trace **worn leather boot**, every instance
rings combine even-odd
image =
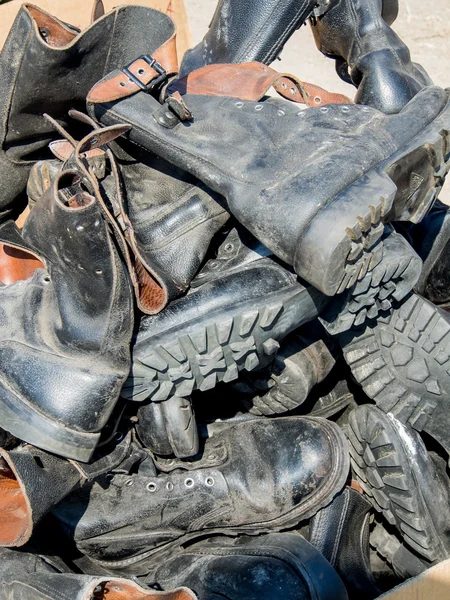
[[[3,316],[0,327],[2,374],[0,382],[0,420],[2,427],[17,437],[44,450],[73,459],[87,462],[95,449],[102,429],[113,411],[130,367],[130,345],[133,326],[133,304],[130,282],[96,199],[82,190],[79,172],[67,171],[59,176],[31,211],[21,235],[10,221],[0,228],[0,238],[11,246],[33,252],[45,265],[45,269],[38,269],[30,279],[0,288]]]
[[[340,337],[345,359],[349,365],[355,378],[369,397],[373,399],[379,408],[419,432],[424,431],[433,437],[450,454],[449,420],[450,370],[450,315],[416,294],[411,294],[407,299],[395,307],[391,312],[379,317],[376,324],[351,330]]]
[[[0,447],[0,546],[18,547],[27,543],[39,522],[65,497],[73,490],[103,473],[107,473],[116,468],[125,461],[137,460],[143,451],[131,441],[131,434],[119,430],[111,441],[103,443],[96,451],[89,464],[83,464],[56,456],[29,445],[22,445],[8,451]]]
[[[279,348],[279,341],[293,330],[315,318],[330,300],[309,286],[304,286],[295,275],[270,257],[270,252],[245,232],[234,229],[227,236],[219,248],[216,257],[208,261],[193,283],[191,291],[184,297],[175,301],[159,315],[143,318],[134,341],[131,373],[122,390],[123,397],[137,401],[147,401],[138,411],[139,420],[138,431],[144,444],[158,454],[165,455],[174,453],[179,457],[194,456],[198,451],[197,427],[190,402],[190,396],[194,390],[206,391],[215,387],[218,383],[235,381],[242,371],[252,371],[270,361]]]
[[[333,105],[299,111],[296,105],[275,98],[263,99],[271,81],[282,90],[283,79],[257,63],[246,65],[214,65],[196,71],[170,88],[173,93],[162,108],[151,95],[140,92],[136,84],[126,84],[123,72],[114,72],[96,85],[88,96],[89,111],[106,124],[122,122],[132,125],[127,137],[135,143],[151,149],[181,168],[185,168],[226,198],[230,212],[281,260],[293,266],[298,275],[327,295],[339,294],[352,287],[382,260],[381,239],[385,233],[384,224],[391,221],[420,221],[432,205],[448,168],[449,153],[450,109],[447,92],[438,88],[427,88],[415,97],[399,115],[387,116],[367,106]],[[291,78],[291,87],[297,94],[302,87]],[[141,81],[147,81],[154,76],[147,72]],[[189,121],[189,110],[195,117]],[[138,60],[133,68],[140,68]]]
[[[180,68],[180,76],[182,77],[199,68],[210,64],[221,63],[243,63],[256,61],[266,64],[273,62],[279,55],[285,43],[296,29],[303,25],[316,5],[316,0],[265,0],[256,3],[252,0],[219,0],[217,7],[208,31],[202,41],[194,48],[186,52]]]
[[[396,527],[406,544],[422,557],[431,562],[444,560],[450,554],[450,529],[449,486],[445,462],[436,455],[428,452],[419,434],[399,421],[391,414],[386,415],[376,407],[367,405],[358,408],[350,414],[348,433],[352,463],[352,467],[361,486],[377,510],[381,512],[388,522]]]
[[[409,50],[390,26],[394,19],[399,6],[386,6],[386,21],[383,17],[384,4],[393,4],[382,0],[329,0],[320,3],[315,16],[311,21],[313,32],[317,46],[322,53],[336,60],[337,71],[341,78],[355,85],[358,89],[355,102],[371,106],[387,114],[400,112],[415,95],[426,86],[432,85],[432,81],[420,65],[412,63]]]
[[[274,600],[279,598],[285,600],[347,600],[348,596],[344,585],[334,570],[320,552],[300,535],[291,533],[274,534],[255,537],[240,536],[236,539],[221,537],[214,537],[191,546],[179,555],[170,560],[145,580],[149,585],[155,582],[165,589],[173,589],[181,581],[196,592],[199,600],[218,600],[223,597],[232,600]]]
[[[336,570],[344,582],[351,599],[363,598],[369,600],[377,598],[381,595],[381,590],[377,586],[371,571],[369,540],[369,523],[372,504],[358,491],[347,486],[333,501],[330,505],[319,511],[310,522],[309,535],[309,540],[324,556]]]
[[[0,600],[123,600],[197,600],[196,595],[186,587],[182,587],[164,592],[152,590],[147,587],[143,587],[128,579],[83,575],[74,573],[59,560],[49,557],[30,552],[22,552],[15,550],[2,549],[0,553]]]
[[[75,28],[62,22],[35,6],[26,4],[21,7],[1,52],[0,65],[0,104],[3,108],[0,124],[0,177],[2,184],[0,199],[0,221],[23,210],[26,200],[24,192],[29,170],[34,161],[47,156],[47,145],[55,136],[55,130],[41,117],[46,111],[62,123],[67,123],[67,111],[71,108],[83,109],[87,93],[94,83],[110,70],[128,63],[136,57],[145,53],[152,53],[174,34],[174,27],[169,17],[149,8],[134,6],[121,6],[103,16],[81,33]],[[176,54],[171,44],[162,53],[167,60],[165,64],[172,71],[176,71]]]
[[[94,483],[71,495],[53,510],[75,542],[79,550],[91,559],[93,568],[101,567],[109,572],[145,574],[166,561],[167,557],[179,546],[207,534],[253,534],[290,528],[329,503],[336,493],[342,489],[348,474],[348,460],[345,438],[337,425],[324,419],[303,417],[280,418],[272,420],[254,418],[236,423],[216,423],[208,426],[208,437],[197,460],[159,459],[156,464],[159,474],[149,468],[144,471],[145,461],[136,474],[100,478]]]

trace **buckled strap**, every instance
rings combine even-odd
[[[154,52],[152,56],[144,55],[135,60],[120,71],[115,71],[96,84],[88,94],[87,101],[93,103],[99,103],[115,101],[129,96],[141,91],[147,92],[170,76],[178,72],[178,67],[176,47],[176,35],[174,34],[169,40]]]
[[[298,103],[303,103],[309,106],[319,106],[330,103],[339,104],[348,104],[353,102],[349,98],[341,94],[330,93],[316,85],[303,82],[296,77],[286,73],[280,73],[261,63],[253,62],[241,64],[219,64],[203,67],[191,73],[184,78],[174,82],[169,86],[168,93],[178,92],[182,95],[186,94],[235,97],[244,100],[257,102],[263,98],[272,87],[287,100]]]

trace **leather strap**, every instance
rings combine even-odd
[[[168,89],[169,95],[178,91],[181,95],[185,94],[234,97],[244,100],[257,102],[263,98],[272,87],[284,98],[293,102],[306,104],[308,106],[321,106],[325,104],[348,104],[352,102],[349,98],[341,94],[331,93],[316,85],[303,82],[293,75],[278,72],[262,63],[253,62],[242,64],[217,64],[205,66],[191,73],[182,79],[173,82]]]
[[[149,91],[153,86],[178,72],[178,64],[176,46],[176,34],[174,33],[171,38],[155,51],[151,57],[139,57],[129,65],[120,71],[115,71],[100,81],[92,88],[87,97],[88,102],[95,103],[101,103],[119,100],[135,94],[140,91]]]

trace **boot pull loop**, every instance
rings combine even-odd
[[[59,133],[75,148],[78,144],[77,140],[70,135],[55,119],[46,113],[44,113],[43,117],[50,123],[55,130]]]
[[[93,6],[91,14],[91,23],[93,23],[105,15],[105,9],[104,4],[102,0],[94,0]]]

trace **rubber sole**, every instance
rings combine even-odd
[[[25,440],[30,444],[60,456],[82,462],[89,462],[100,438],[100,433],[86,433],[77,431],[49,418],[32,408],[25,399],[14,393],[0,378],[0,422],[3,428],[17,438]]]
[[[437,489],[440,485],[434,465],[419,435],[373,406],[364,405],[350,413],[347,435],[350,443],[350,452],[352,467],[364,491],[370,499],[376,510],[382,513],[385,519],[399,531],[406,544],[427,560],[431,562],[447,558],[448,554],[445,543],[445,531],[439,531],[449,510],[445,504],[448,499],[445,489]],[[428,506],[435,501],[441,517],[432,514],[433,507]],[[442,519],[441,523],[437,523],[438,518]]]
[[[332,466],[322,487],[316,490],[308,497],[299,503],[288,513],[265,523],[250,525],[237,526],[228,528],[222,527],[189,532],[175,541],[163,545],[136,556],[117,561],[102,561],[94,559],[88,559],[94,564],[108,571],[115,571],[125,574],[146,575],[149,571],[146,561],[151,560],[153,565],[156,560],[160,563],[173,554],[175,549],[197,538],[217,534],[230,536],[249,535],[258,535],[269,532],[273,533],[294,527],[301,521],[308,519],[330,503],[334,496],[341,491],[347,481],[350,464],[347,439],[342,430],[336,425],[322,418],[322,425],[327,431],[330,444],[334,451]]]
[[[385,412],[391,413],[401,422],[409,425],[418,431],[427,431],[450,454],[450,315],[416,294],[412,294],[388,315],[380,318],[374,326],[343,334],[340,338],[345,360],[366,394]]]
[[[366,322],[377,318],[380,313],[390,310],[394,302],[404,299],[411,291],[421,276],[422,261],[406,240],[387,225],[383,239],[382,255],[377,266],[367,273],[352,289],[329,305],[328,309],[321,315],[320,320],[328,332],[334,335],[345,332]]]
[[[442,186],[450,167],[449,137],[450,121],[450,105],[446,106],[439,116],[415,138],[343,192],[330,204],[321,210],[302,238],[296,254],[295,270],[324,294],[332,296],[343,292],[359,281],[380,262],[382,254],[382,238],[385,224],[395,221],[420,222],[433,204]],[[325,232],[327,241],[326,248],[318,252],[317,240],[323,239]]]
[[[181,398],[189,397],[194,390],[208,391],[221,382],[230,382],[238,379],[240,371],[251,371],[260,366],[265,357],[270,357],[279,350],[279,341],[293,330],[316,317],[320,309],[320,295],[310,288],[296,285],[257,299],[232,306],[226,306],[210,314],[202,314],[194,321],[184,323],[174,331],[168,323],[167,331],[147,340],[134,349],[132,371],[130,377],[123,387],[121,395],[126,398],[141,401],[149,399],[155,402],[165,401],[174,395]]]

